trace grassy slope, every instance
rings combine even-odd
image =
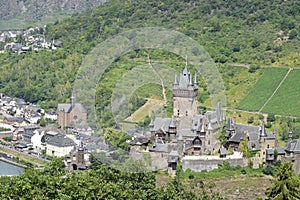
[[[258,111],[274,91],[288,70],[289,69],[277,68],[267,68],[263,70],[263,73],[261,77],[256,83],[254,87],[250,90],[248,94],[241,102],[237,108],[252,111]]]
[[[47,52],[41,54],[28,54],[24,56],[0,55],[0,62],[3,66],[0,77],[1,91],[9,95],[23,97],[27,100],[40,102],[45,100],[45,104],[52,102],[50,106],[69,97],[71,85],[75,78],[75,72],[80,66],[81,59],[98,43],[118,33],[132,28],[152,26],[158,26],[180,31],[197,41],[204,47],[216,62],[257,63],[264,65],[271,64],[275,66],[286,65],[298,66],[300,60],[294,59],[292,63],[288,58],[295,57],[299,41],[299,35],[288,41],[283,41],[283,37],[288,36],[293,29],[298,35],[299,25],[299,9],[300,5],[298,1],[275,2],[261,1],[251,2],[235,1],[203,1],[199,2],[179,1],[125,1],[113,0],[97,8],[84,13],[75,15],[54,25],[49,25],[46,34],[47,38],[54,38],[64,42],[64,47],[55,53]],[[228,84],[228,88],[234,88],[228,94],[230,106],[235,107],[247,89],[246,74],[244,74],[244,80],[238,84],[232,82]],[[116,79],[109,83],[104,77],[99,83],[109,88],[105,92],[107,99],[99,98],[99,111],[109,106],[109,99],[117,78],[126,73],[127,69],[115,70]],[[163,61],[171,58],[176,60],[179,58],[159,53],[154,58]],[[29,79],[27,71],[31,71]],[[273,41],[281,40],[278,44]],[[114,66],[124,64],[120,62]],[[31,63],[39,63],[35,66]],[[249,88],[252,83],[250,79]],[[282,35],[278,33],[282,30]]]
[[[300,70],[292,70],[289,75],[285,81],[278,90],[270,101],[263,110],[263,112],[281,114],[281,115],[294,116],[300,116],[300,97],[299,99],[300,89],[299,80],[300,74]]]

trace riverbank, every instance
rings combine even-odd
[[[9,160],[3,157],[0,157],[0,161],[2,161],[10,164],[13,165],[27,169],[25,168],[29,167],[20,163],[15,162],[11,160]]]
[[[4,154],[5,155],[9,158],[9,157],[13,157],[15,161],[12,161],[17,163],[19,164],[24,165],[25,165],[28,167],[40,168],[44,166],[48,161],[44,159],[21,152],[15,150],[5,146],[1,145],[0,150],[0,154]],[[4,157],[5,159],[5,156]]]

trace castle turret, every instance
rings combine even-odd
[[[265,125],[263,121],[262,126],[260,132],[260,137],[266,137],[267,136],[266,131]]]
[[[290,128],[290,130],[288,134],[288,142],[291,142],[292,140],[293,135],[292,130],[292,128]]]
[[[221,105],[220,101],[219,103],[218,101],[216,113],[217,117],[217,120],[220,122],[225,120],[225,118],[222,112]]]
[[[176,123],[175,120],[174,116],[172,116],[168,129],[168,133],[169,141],[171,141],[175,138],[177,131]]]
[[[70,98],[70,103],[72,107],[75,105],[75,97],[73,91]]]
[[[176,125],[174,116],[172,116],[171,121],[169,125],[169,131],[168,132],[172,134],[176,134]]]
[[[175,78],[173,86],[173,94],[174,100],[173,111],[173,115],[178,118],[184,117],[188,117],[190,118],[197,114],[197,103],[198,89],[198,85],[194,83],[197,82],[196,76],[194,81],[193,83],[192,77],[188,69],[187,63],[183,71],[180,75],[179,77],[179,81],[178,81],[176,76]]]
[[[175,86],[176,85],[177,86],[179,84],[177,78],[176,74],[175,73],[174,81],[173,85]]]
[[[198,88],[198,82],[197,77],[195,72],[194,79],[194,86]]]

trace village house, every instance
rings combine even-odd
[[[44,142],[46,143],[46,154],[51,156],[62,157],[66,156],[67,155],[74,149],[75,145],[74,141],[66,136],[60,133],[50,132],[48,131],[46,135],[44,137],[46,138],[42,138],[42,141],[45,140]],[[51,136],[47,138],[50,134]]]

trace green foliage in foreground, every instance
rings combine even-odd
[[[226,161],[216,169],[214,169],[208,172],[209,171],[193,172],[192,170],[188,169],[185,171],[182,170],[181,166],[178,167],[176,172],[177,176],[178,176],[184,180],[193,179],[219,179],[227,177],[233,177],[238,176],[244,174],[246,174],[253,177],[258,177],[263,176],[262,169],[254,169],[250,166],[246,167],[236,166],[237,167],[230,166],[230,164]]]
[[[109,168],[102,165],[99,165],[97,170],[78,171],[67,175],[62,167],[62,163],[60,159],[55,159],[43,170],[38,170],[28,169],[22,175],[13,177],[0,177],[0,198],[3,199],[146,199],[219,199],[224,199],[216,195],[210,195],[204,191],[198,194],[186,189],[186,187],[176,178],[171,181],[165,187],[156,186],[155,174],[151,172],[147,173],[127,173]]]
[[[265,68],[263,74],[253,87],[248,94],[241,102],[238,107],[240,109],[254,111],[258,111],[272,94],[286,73],[287,73],[288,69],[276,68]]]
[[[285,163],[283,163],[278,172],[276,176],[276,180],[274,184],[275,185],[273,185],[267,189],[266,195],[270,198],[276,200],[283,200],[281,199],[288,200],[293,200],[300,199],[300,180],[296,177],[295,177],[293,169],[293,164],[289,162]]]

